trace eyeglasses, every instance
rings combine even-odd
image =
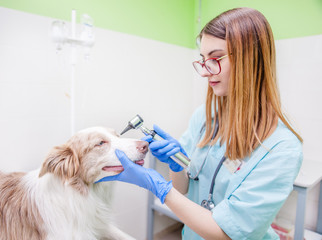
[[[206,70],[211,74],[216,75],[218,75],[221,71],[220,59],[221,60],[229,55],[225,55],[219,58],[210,58],[206,60],[204,60],[194,61],[192,64],[196,71],[202,76],[204,75],[203,67],[204,68],[205,66]]]

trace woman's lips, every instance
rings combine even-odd
[[[221,82],[219,81],[209,81],[209,85],[211,86],[215,86]]]

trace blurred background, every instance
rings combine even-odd
[[[278,79],[283,107],[287,116],[304,139],[304,161],[322,161],[320,150],[322,146],[322,66],[322,0],[316,0],[261,0],[119,0],[80,0],[0,0],[0,171],[28,171],[39,167],[47,153],[52,147],[64,143],[74,132],[87,127],[99,125],[111,127],[120,133],[131,118],[138,114],[144,119],[147,127],[152,127],[154,122],[178,139],[186,128],[191,114],[205,100],[206,80],[199,78],[195,73],[191,63],[200,58],[196,43],[196,37],[203,26],[210,20],[222,12],[235,7],[251,7],[259,10],[266,16],[272,27],[276,42]],[[116,223],[123,230],[137,239],[147,239],[147,216],[148,192],[135,186],[116,182],[114,186],[114,196],[112,205]],[[76,9],[76,37],[81,37],[81,33],[88,30],[95,37],[94,46],[59,44],[52,40],[53,21],[65,21],[63,32],[70,34],[72,9]],[[319,184],[308,193],[305,223],[306,228],[315,230],[317,222]],[[278,216],[293,223],[295,216],[296,194],[292,193]],[[154,233],[158,235],[177,222],[161,214],[154,214]],[[142,138],[142,133],[137,131],[129,131],[125,137]],[[167,177],[167,171],[165,166],[158,164],[156,168]],[[93,21],[89,23],[81,15],[86,13]]]

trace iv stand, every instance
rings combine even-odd
[[[54,21],[52,24],[52,39],[57,45],[56,47],[57,51],[61,51],[64,44],[68,43],[71,47],[71,54],[70,58],[71,70],[70,96],[70,121],[71,135],[74,135],[75,131],[75,74],[77,58],[77,47],[82,47],[85,51],[85,58],[88,58],[89,54],[89,49],[94,45],[95,37],[93,33],[93,21],[88,15],[84,14],[82,16],[82,26],[83,28],[79,38],[77,37],[76,30],[76,10],[72,10],[71,15],[71,25],[70,36],[68,36],[65,22],[61,21]]]

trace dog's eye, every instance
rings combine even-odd
[[[101,142],[95,145],[96,146],[101,146],[105,144],[106,143],[108,142],[101,140],[103,141],[99,141]]]

